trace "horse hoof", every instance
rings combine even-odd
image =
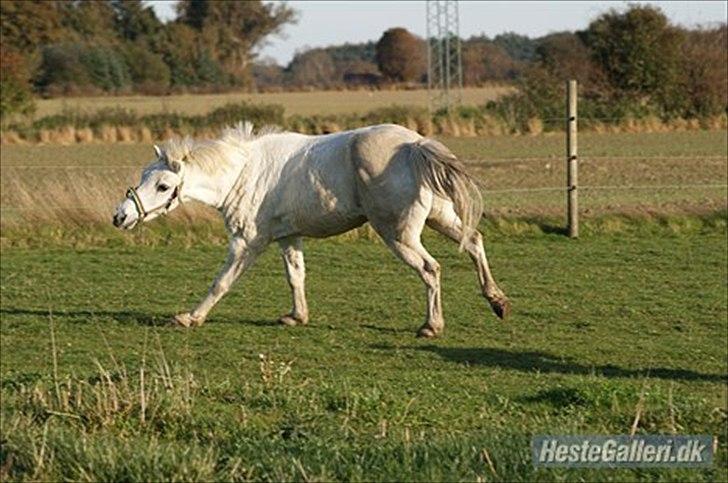
[[[420,338],[434,338],[438,336],[439,332],[435,331],[431,326],[425,325],[420,328],[417,333],[417,337]]]
[[[181,313],[174,316],[172,320],[172,323],[177,326],[188,328],[199,326],[203,324],[203,319],[195,317],[190,313]]]
[[[306,325],[306,321],[299,319],[290,314],[287,314],[280,317],[278,321],[281,325],[289,326]]]
[[[511,305],[509,300],[505,297],[504,297],[490,302],[491,307],[494,312],[499,318],[503,320],[507,319],[510,313],[511,309]]]

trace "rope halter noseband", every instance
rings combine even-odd
[[[127,188],[126,198],[133,201],[139,217],[139,221],[141,221],[149,215],[158,211],[162,211],[166,213],[176,199],[182,204],[182,199],[180,195],[182,185],[182,181],[178,186],[175,187],[169,200],[165,203],[149,210],[146,210],[143,205],[141,199],[138,194],[136,188],[132,187]]]

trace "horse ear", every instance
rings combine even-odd
[[[166,160],[168,166],[173,172],[178,173],[182,170],[183,164],[181,161],[175,160]]]
[[[165,161],[166,159],[166,155],[162,149],[157,145],[156,144],[152,147],[154,147],[155,154],[160,161]]]

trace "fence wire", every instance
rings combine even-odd
[[[597,185],[581,185],[577,187],[578,191],[620,191],[639,190],[644,191],[655,190],[718,189],[728,190],[728,184],[720,183],[687,183],[685,184]],[[593,163],[626,160],[638,160],[644,162],[677,161],[687,161],[696,159],[711,160],[728,160],[728,155],[667,155],[663,156],[645,155],[579,155],[579,161]],[[483,160],[465,160],[464,163],[471,168],[487,168],[499,165],[507,166],[520,163],[541,162],[551,163],[565,161],[562,155],[547,156],[519,157],[518,156],[494,158]],[[94,170],[109,170],[142,169],[143,165],[108,165],[98,164],[76,165],[0,165],[1,169],[38,170],[81,170],[85,169]],[[556,186],[521,188],[485,189],[485,194],[532,193],[559,192],[568,193],[568,186]],[[0,212],[18,212],[36,209],[28,207],[1,207]],[[565,117],[560,119],[566,121]],[[61,210],[66,208],[56,208]]]
[[[578,161],[609,161],[630,160],[653,161],[685,161],[697,159],[708,160],[728,160],[728,155],[702,155],[700,154],[660,156],[648,155],[585,155],[579,154]],[[472,167],[483,166],[488,166],[494,164],[505,164],[519,162],[543,162],[564,161],[564,155],[553,155],[551,156],[521,157],[517,156],[496,158],[463,160],[465,164]],[[99,164],[77,165],[6,165],[0,165],[0,168],[7,169],[117,169],[140,169],[146,167],[143,165],[103,165]]]

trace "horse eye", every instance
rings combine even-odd
[[[164,192],[168,190],[169,188],[169,186],[167,185],[161,184],[157,186],[158,193],[159,192]]]

